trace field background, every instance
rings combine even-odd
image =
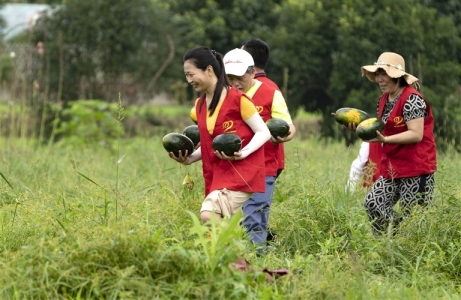
[[[461,269],[460,248],[460,155],[452,150],[438,157],[439,165],[433,206],[425,210],[417,210],[412,218],[405,221],[399,235],[373,238],[363,205],[366,191],[361,188],[352,193],[344,193],[350,165],[357,154],[359,145],[347,148],[342,143],[322,141],[312,134],[304,138],[302,129],[292,142],[286,144],[286,168],[277,183],[269,225],[279,233],[272,251],[262,258],[256,256],[238,224],[240,215],[233,218],[226,227],[216,224],[210,229],[199,224],[198,214],[203,197],[203,185],[200,162],[190,166],[183,166],[170,159],[162,145],[162,133],[132,138],[119,137],[108,143],[91,143],[76,145],[66,139],[50,145],[38,145],[36,140],[8,137],[1,140],[3,146],[0,168],[0,252],[0,299],[460,299],[459,277]],[[273,283],[266,280],[265,269],[289,269],[292,275],[277,277]],[[315,116],[300,114],[294,123],[299,128],[315,127]],[[250,262],[249,269],[242,271],[229,268],[241,256]],[[182,185],[183,179],[189,172],[196,186],[190,191]],[[212,239],[206,239],[204,235],[207,230],[212,230]],[[163,109],[165,120],[174,110]],[[173,131],[180,131],[183,123],[178,123]]]

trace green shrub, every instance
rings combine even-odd
[[[117,122],[116,115],[118,111],[117,103],[111,103],[101,100],[78,100],[69,102],[65,108],[61,111],[59,126],[57,130],[58,138],[64,143],[72,145],[85,145],[89,143],[99,143],[105,145],[112,142],[124,133],[123,127]]]
[[[0,57],[0,66],[1,70],[0,75],[0,82],[1,84],[4,80],[5,81],[7,82],[11,80],[13,74],[14,62],[13,58],[8,54],[5,54]]]

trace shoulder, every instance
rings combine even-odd
[[[225,97],[235,99],[239,99],[243,96],[242,95],[246,96],[243,92],[232,86],[227,90],[227,96]]]
[[[280,91],[280,89],[278,85],[273,81],[269,78],[265,76],[263,77],[256,78],[259,80],[265,83],[275,89]]]
[[[416,108],[424,108],[426,107],[426,103],[425,101],[419,93],[417,94],[412,94],[414,93],[410,94],[406,100],[405,106],[409,106],[409,105]]]

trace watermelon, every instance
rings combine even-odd
[[[212,142],[212,146],[213,150],[221,152],[224,152],[225,155],[230,156],[234,156],[234,152],[239,152],[242,146],[242,141],[239,136],[233,133],[226,133],[218,135],[214,138]]]
[[[366,119],[370,118],[370,116],[365,112],[361,110],[353,108],[345,107],[346,108],[341,108],[336,111],[336,113],[332,113],[332,114],[335,118],[336,122],[338,122],[338,123],[346,126],[350,123],[352,123],[356,126]]]
[[[288,123],[284,120],[279,118],[270,118],[266,123],[267,126],[271,134],[274,138],[281,137],[283,138],[289,135],[290,131],[290,127]]]
[[[168,134],[164,136],[162,140],[163,144],[163,146],[167,152],[173,152],[176,157],[179,157],[179,152],[181,149],[183,157],[185,154],[186,149],[188,153],[187,156],[188,156],[193,153],[194,149],[194,144],[191,139],[184,135],[179,133],[168,133]]]
[[[381,120],[377,118],[368,118],[360,123],[357,127],[356,129],[356,133],[358,137],[365,141],[367,141],[377,137],[376,131],[378,131],[382,132],[382,131],[384,127],[384,122]]]
[[[194,144],[194,146],[195,148],[200,141],[200,136],[199,132],[198,127],[197,125],[190,125],[183,130],[183,134],[189,138],[191,139]]]

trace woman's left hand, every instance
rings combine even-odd
[[[289,137],[291,133],[289,133],[288,136],[284,137],[277,136],[277,138],[274,138],[271,134],[270,140],[273,144],[277,144],[284,143],[290,140]]]
[[[382,143],[386,143],[387,136],[386,138],[380,131],[376,131],[377,135],[377,137],[370,140],[368,142]]]
[[[232,156],[228,156],[222,151],[220,152],[216,150],[215,153],[220,159],[233,161],[238,160],[239,160],[243,159],[242,154],[241,152],[234,152],[234,155]]]

